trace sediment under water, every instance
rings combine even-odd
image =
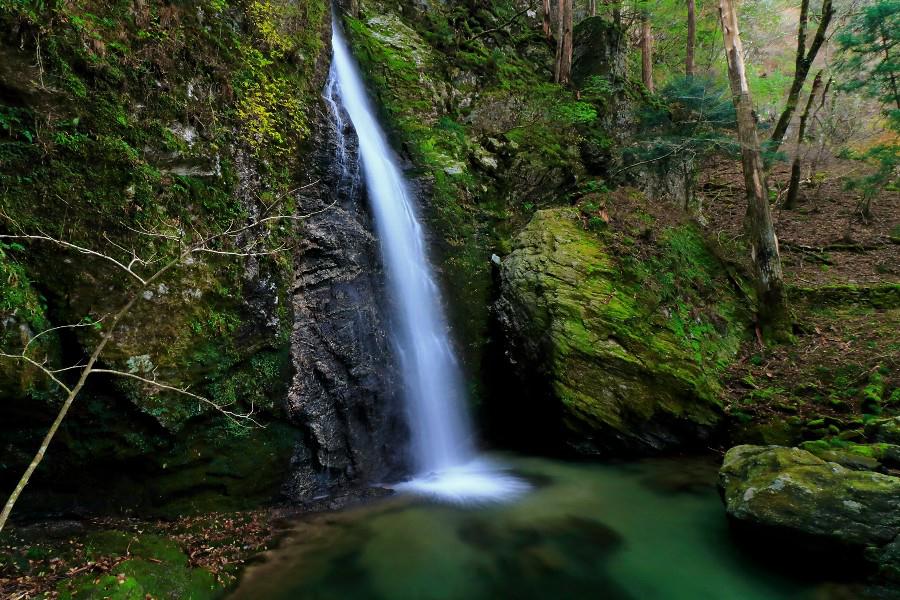
[[[297,522],[280,547],[266,554],[262,562],[249,568],[230,600],[345,599],[417,599],[574,598],[696,600],[792,600],[860,597],[855,592],[827,583],[828,573],[816,574],[803,580],[778,572],[743,552],[732,538],[715,486],[716,462],[696,459],[652,460],[616,465],[590,464],[505,456],[502,460],[533,485],[532,491],[509,503],[474,506],[449,505],[414,496],[401,495],[343,512],[312,515]]]

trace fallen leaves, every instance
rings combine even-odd
[[[191,566],[205,568],[214,574],[223,585],[230,585],[236,580],[240,567],[246,560],[268,548],[274,536],[272,524],[276,511],[264,509],[237,513],[213,513],[182,517],[172,522],[160,521],[152,522],[121,518],[96,518],[85,521],[85,531],[116,530],[129,532],[138,537],[145,533],[162,535],[175,541],[187,555]],[[117,570],[120,564],[132,558],[130,543],[123,554],[112,556],[98,556],[76,538],[55,539],[18,535],[13,527],[0,544],[0,598],[15,600],[58,597],[57,588],[61,583],[87,573],[94,574],[97,584],[105,576],[114,574],[119,585],[126,583],[127,575]],[[165,562],[152,556],[141,559],[159,564]],[[145,600],[154,600],[149,593]]]

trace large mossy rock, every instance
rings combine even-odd
[[[625,32],[621,27],[603,17],[590,17],[579,22],[574,29],[574,42],[572,76],[574,82],[581,87],[589,77],[600,77],[612,83],[624,80],[626,73],[626,55],[622,50],[625,45]]]
[[[839,547],[883,547],[900,536],[900,478],[874,472],[852,470],[817,457],[810,452],[796,448],[742,445],[732,448],[726,455],[721,469],[719,482],[728,515],[739,521],[769,528],[775,533],[791,534],[784,539],[812,539],[828,542]],[[894,554],[885,552],[885,563]]]
[[[645,452],[686,444],[695,444],[708,437],[721,417],[716,374],[733,356],[743,329],[733,323],[734,315],[719,266],[691,224],[661,232],[658,255],[643,264],[625,261],[611,253],[600,235],[587,230],[573,209],[540,210],[519,236],[511,254],[503,261],[501,271],[501,296],[495,309],[506,340],[506,358],[516,377],[516,403],[507,402],[510,422],[530,411],[543,414],[540,435],[548,437],[555,433],[554,417],[562,424],[562,438],[572,448],[587,454],[617,450]],[[709,288],[706,307],[686,292],[678,292],[671,281],[660,282],[656,275],[671,261],[679,262],[684,273],[691,272]]]

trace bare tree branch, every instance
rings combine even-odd
[[[140,276],[123,263],[112,257],[97,251],[46,235],[14,234],[0,234],[0,239],[37,240],[50,242],[62,247],[75,250],[80,253],[95,256],[114,264],[127,273],[141,284],[148,283]]]
[[[113,316],[85,365],[69,367],[54,371],[22,353],[18,355],[0,353],[0,357],[23,361],[39,369],[66,392],[67,396],[42,441],[41,445],[0,512],[0,531],[2,531],[16,502],[43,458],[56,433],[91,373],[103,373],[135,379],[158,388],[187,396],[212,406],[234,421],[244,426],[240,421],[245,420],[262,427],[252,416],[255,412],[255,406],[251,403],[250,411],[244,414],[230,411],[210,400],[187,390],[145,378],[135,374],[109,369],[96,369],[95,365],[116,331],[118,326],[143,295],[142,293],[171,270],[184,262],[187,257],[194,253],[203,252],[233,256],[255,256],[274,253],[279,250],[260,252],[219,250],[208,247],[212,242],[227,237],[233,238],[242,233],[269,222],[281,220],[303,220],[324,212],[337,205],[337,198],[328,206],[304,215],[275,215],[256,220],[236,229],[233,222],[222,232],[204,236],[191,223],[191,228],[196,236],[196,241],[186,245],[183,240],[162,234],[132,230],[143,235],[157,236],[181,242],[182,246],[179,252],[149,276],[141,276],[132,269],[137,264],[145,266],[150,263],[138,257],[136,252],[131,251],[131,261],[127,265],[112,256],[44,234],[29,234],[13,219],[0,209],[0,216],[10,221],[22,234],[0,234],[0,240],[11,239],[34,241],[46,241],[83,254],[97,257],[118,267],[138,283],[127,295],[127,301]],[[56,376],[57,372],[76,369],[81,367],[81,372],[74,386],[69,387]],[[26,351],[34,339],[54,329],[92,325],[97,323],[85,323],[57,327],[39,334],[26,345]],[[127,254],[128,251],[106,238],[111,243]],[[316,184],[312,183],[297,189],[305,189]]]
[[[70,329],[85,327],[92,327],[102,322],[103,318],[90,322],[84,322],[75,324],[63,325],[49,328],[42,331],[31,337],[22,351],[22,355],[25,355],[32,344],[43,335],[56,331],[64,329]]]
[[[99,373],[134,379],[156,387],[160,389],[177,393],[195,399],[212,407],[228,417],[237,424],[243,427],[249,428],[246,424],[242,423],[243,420],[249,421],[258,427],[263,428],[266,427],[251,417],[255,412],[253,405],[248,413],[237,413],[226,409],[224,405],[220,405],[207,398],[191,392],[186,388],[180,388],[151,379],[145,378],[133,373],[110,369],[93,369],[91,373]]]
[[[54,375],[59,371],[53,371],[47,368],[33,359],[23,354],[15,355],[0,352],[0,358],[6,358],[25,362],[40,370],[55,383],[68,393],[72,390]]]

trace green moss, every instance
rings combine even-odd
[[[878,371],[874,371],[870,376],[867,384],[862,391],[861,409],[863,413],[872,414],[880,414],[882,409],[882,399],[885,393],[885,382],[884,375]]]
[[[172,540],[151,534],[132,535],[119,531],[111,530],[89,534],[84,541],[89,554],[93,558],[124,556],[131,557],[116,566],[113,573],[98,577],[94,574],[82,575],[61,583],[58,588],[59,597],[64,599],[85,598],[120,600],[143,600],[148,597],[161,598],[176,598],[188,600],[204,600],[219,597],[223,590],[212,574],[204,569],[189,567],[187,555]]]
[[[556,396],[566,406],[568,427],[582,433],[610,427],[623,437],[639,437],[646,424],[657,418],[709,426],[719,418],[719,376],[735,355],[745,330],[735,315],[737,303],[730,290],[726,274],[688,225],[662,232],[663,245],[648,263],[631,265],[612,252],[600,236],[584,230],[572,209],[540,210],[517,240],[517,245],[503,267],[503,301],[528,320],[512,335],[525,337],[549,355],[548,376]],[[677,279],[656,280],[657,287],[647,284],[664,265],[677,265]],[[715,301],[723,308],[711,314],[719,321],[713,322],[708,311],[697,310],[701,293],[705,302]]]
[[[790,288],[789,293],[793,300],[805,303],[818,310],[827,307],[854,305],[883,309],[893,309],[900,308],[900,284],[891,283],[866,286],[860,286],[852,284],[819,286],[814,288],[796,287]]]
[[[0,101],[0,209],[27,232],[42,232],[109,254],[127,264],[134,253],[157,262],[136,268],[144,274],[179,250],[173,240],[139,233],[219,233],[265,204],[291,213],[295,200],[288,194],[306,174],[295,167],[306,156],[311,110],[319,105],[328,5],[324,0],[206,0],[196,3],[100,1],[37,3],[0,0],[0,27],[10,34],[0,42],[3,97]],[[293,278],[291,256],[260,257],[254,269],[275,288],[278,312],[263,319],[244,305],[245,267],[238,258],[203,254],[173,270],[139,300],[103,354],[103,364],[187,388],[241,413],[253,408],[262,423],[282,417],[273,399],[283,393],[290,326],[288,287]],[[84,392],[54,445],[56,474],[64,477],[67,460],[93,466],[100,457],[148,464],[190,462],[180,436],[203,426],[216,431],[233,456],[246,443],[248,455],[265,442],[215,415],[210,406],[130,380],[107,380],[99,376]],[[19,349],[31,331],[113,314],[125,301],[133,283],[103,261],[32,242],[25,248],[0,248],[0,314],[9,327],[0,334],[3,351]],[[0,363],[0,397],[12,396],[0,418],[16,449],[4,454],[0,470],[17,469],[42,432],[53,397],[28,370]],[[260,248],[294,246],[298,233],[293,225],[271,224]],[[94,347],[102,330],[81,329],[66,335],[73,354]],[[47,335],[42,352],[58,367],[57,341]],[[272,478],[267,470],[254,494],[270,497]],[[147,500],[142,490],[129,490],[121,504]],[[235,477],[251,476],[258,468],[241,462]],[[9,220],[1,219],[0,232],[10,233]],[[216,249],[233,250],[225,241]]]

